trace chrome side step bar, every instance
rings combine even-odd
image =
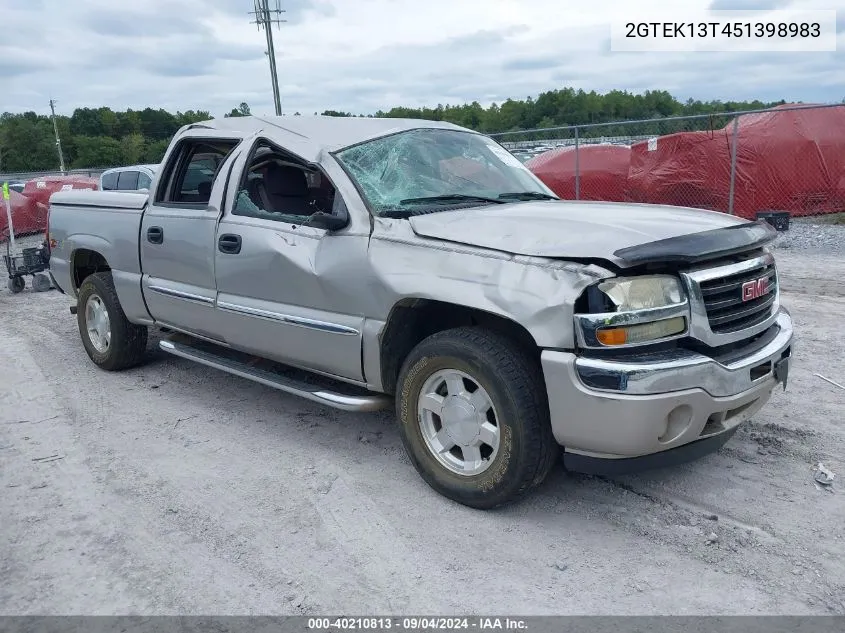
[[[370,412],[392,407],[393,401],[389,396],[360,390],[359,394],[342,393],[338,391],[332,391],[270,371],[249,365],[248,363],[228,355],[219,354],[185,343],[162,339],[159,344],[161,350],[172,355],[190,360],[264,385],[275,389],[344,411]]]

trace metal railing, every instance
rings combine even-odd
[[[845,104],[782,106],[770,109],[539,128],[490,134],[533,169],[561,198],[572,199],[638,202],[702,208],[753,218],[760,212],[784,211],[795,216],[845,211]]]

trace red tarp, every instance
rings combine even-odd
[[[36,178],[26,182],[22,193],[26,196],[46,206],[49,206],[49,198],[52,193],[64,190],[76,189],[79,190],[91,189],[96,190],[99,186],[99,179],[79,176],[48,176],[50,177]]]
[[[635,143],[631,149],[631,159],[628,177],[628,200],[635,202],[681,206],[727,211],[728,205],[731,156],[730,139],[723,131],[711,132],[684,132],[662,136],[652,140]]]
[[[625,146],[611,145],[585,145],[578,148],[578,162],[580,199],[585,200],[616,201],[625,201],[631,149]],[[574,147],[566,147],[549,151],[532,158],[524,164],[557,195],[564,199],[575,199],[575,180],[576,168]]]
[[[10,204],[12,212],[13,227],[16,235],[41,232],[45,230],[46,224],[48,207],[11,189],[10,191]],[[5,201],[0,194],[0,241],[5,241],[9,235],[7,215],[5,205]]]
[[[774,108],[769,112],[743,116],[739,118],[734,207],[734,214],[752,220],[759,211],[788,211],[795,216],[845,211],[845,107],[784,111]],[[733,122],[721,130],[709,132],[680,133],[657,138],[656,143],[642,142],[633,144],[628,182],[631,201],[698,207],[726,211],[728,207]]]

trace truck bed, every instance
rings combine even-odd
[[[72,275],[71,253],[89,250],[102,254],[112,271],[116,288],[121,296],[124,309],[130,318],[149,319],[140,290],[141,269],[138,244],[141,221],[148,199],[147,193],[103,191],[63,191],[51,195],[49,216],[50,270],[55,282],[63,292],[75,296],[76,285]]]

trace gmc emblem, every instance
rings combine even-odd
[[[769,278],[765,277],[756,280],[743,283],[741,287],[742,297],[742,301],[745,302],[756,299],[757,299],[769,293]]]

